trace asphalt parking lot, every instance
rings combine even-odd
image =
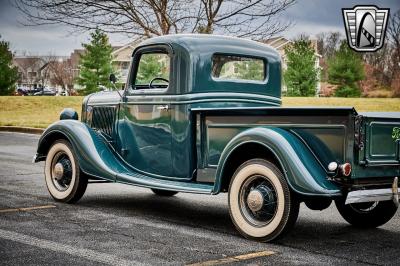
[[[19,133],[0,133],[0,265],[143,265],[184,265],[198,263],[202,265],[234,264],[245,265],[318,265],[322,264],[347,265],[361,264],[376,265],[400,265],[400,212],[387,224],[378,229],[370,230],[358,230],[347,225],[333,206],[323,211],[311,211],[302,204],[298,222],[293,231],[283,239],[271,244],[259,243],[242,238],[235,230],[230,220],[226,195],[210,196],[179,193],[171,198],[165,198],[154,195],[150,190],[117,184],[90,184],[85,195],[77,204],[71,205],[54,202],[48,193],[44,182],[43,171],[43,163],[33,164],[31,162],[39,136]]]

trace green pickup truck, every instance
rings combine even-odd
[[[276,50],[264,44],[243,39],[209,35],[170,35],[145,40],[133,52],[129,76],[124,91],[99,92],[88,96],[83,100],[81,121],[74,110],[66,109],[61,113],[60,120],[49,126],[40,138],[34,161],[45,161],[45,180],[51,196],[58,201],[72,203],[80,200],[90,182],[116,182],[149,188],[159,196],[172,196],[179,192],[215,195],[221,192],[228,192],[229,210],[233,223],[243,236],[260,241],[271,241],[287,232],[296,222],[301,201],[312,210],[324,210],[334,201],[342,217],[354,226],[368,228],[383,225],[393,217],[399,204],[398,176],[400,176],[400,113],[359,113],[352,107],[330,108],[281,108],[281,59]]]

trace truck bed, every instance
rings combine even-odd
[[[367,178],[393,177],[399,175],[400,167],[400,140],[392,138],[393,131],[400,127],[400,113],[358,113],[353,107],[338,107],[334,108],[318,107],[252,107],[250,108],[194,108],[190,110],[197,115],[198,135],[202,132],[205,136],[198,140],[198,150],[202,146],[203,152],[198,151],[198,156],[203,159],[202,163],[204,168],[215,168],[226,145],[234,136],[247,129],[257,127],[276,127],[284,129],[300,138],[312,152],[328,174],[327,165],[333,161],[340,163],[350,162],[353,166],[352,179]]]

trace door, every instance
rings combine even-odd
[[[167,94],[170,88],[169,80],[170,78],[171,54],[166,47],[158,45],[153,47],[147,47],[136,51],[134,57],[128,85],[122,106],[122,111],[119,124],[119,138],[121,143],[120,150],[121,155],[128,164],[146,174],[169,178],[173,177],[171,142],[171,120],[170,105]]]

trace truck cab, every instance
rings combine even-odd
[[[75,202],[83,195],[88,182],[99,181],[117,182],[151,188],[156,195],[171,196],[179,192],[198,193],[214,195],[223,192],[229,193],[229,208],[233,223],[245,237],[263,241],[273,240],[293,226],[297,218],[300,202],[305,202],[309,208],[319,210],[326,208],[334,201],[341,215],[350,223],[359,227],[374,227],[384,224],[395,214],[398,204],[398,177],[400,173],[400,113],[359,113],[352,107],[330,108],[281,108],[281,62],[279,54],[272,48],[261,43],[237,38],[209,35],[167,35],[146,40],[133,51],[130,72],[124,91],[100,92],[88,96],[83,100],[81,120],[77,120],[77,113],[67,108],[61,115],[61,120],[49,126],[40,139],[35,161],[45,160],[45,179],[51,195],[58,201]]]

